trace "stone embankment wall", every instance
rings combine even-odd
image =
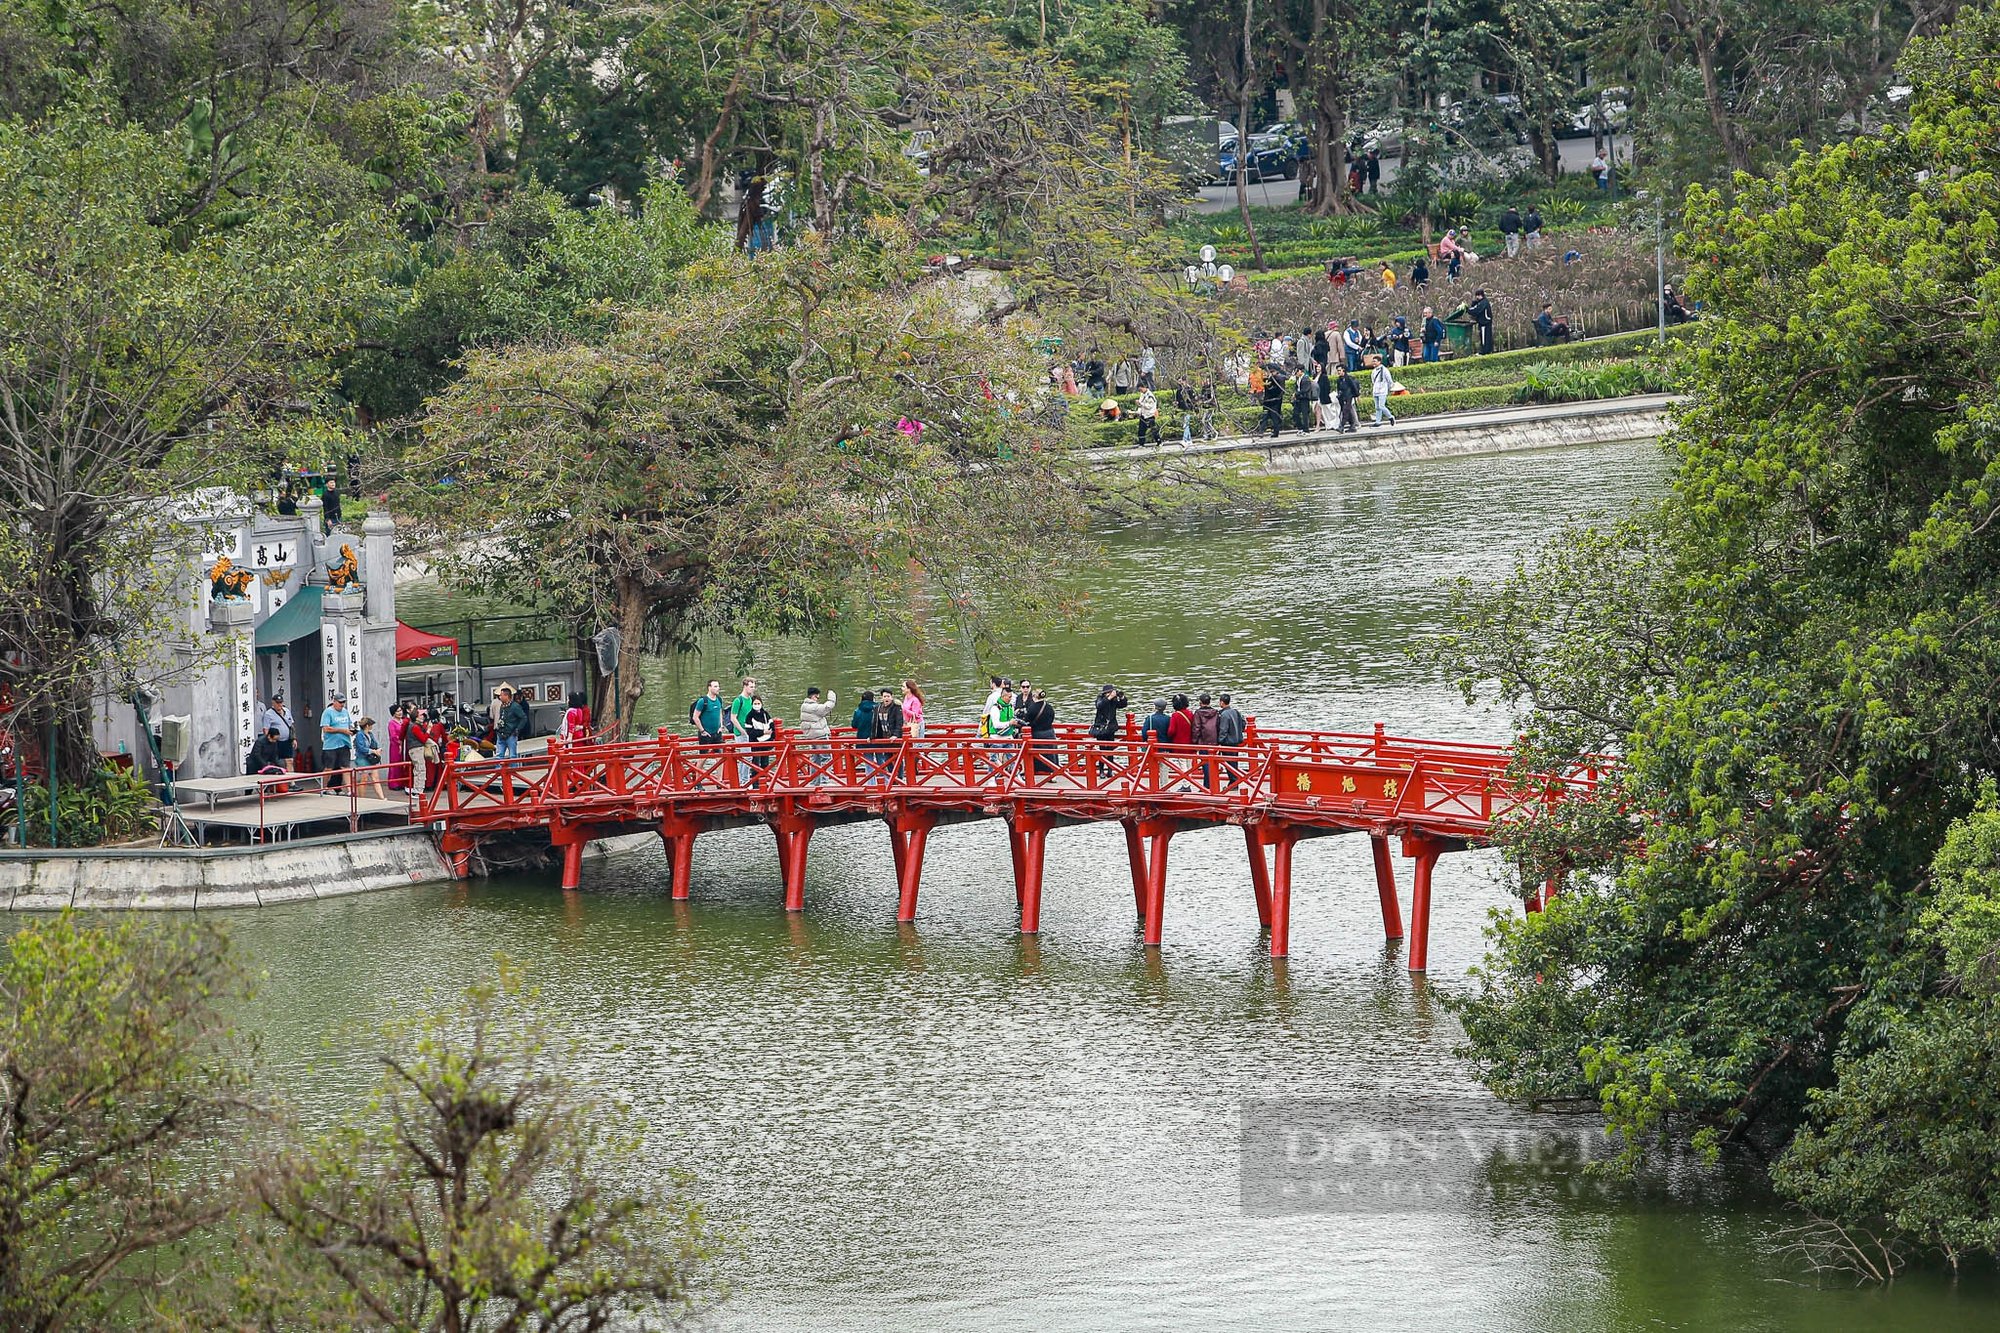
[[[1287,433],[1276,438],[1242,437],[1184,446],[1170,438],[1163,447],[1094,449],[1089,452],[1093,461],[1107,468],[1164,455],[1210,456],[1272,474],[1302,473],[1408,461],[1578,446],[1657,437],[1666,432],[1673,396],[1655,395],[1602,401],[1507,408],[1409,420],[1378,428],[1364,425],[1356,435]],[[1372,415],[1372,402],[1361,403],[1363,423]]]
[[[249,907],[342,895],[448,879],[451,871],[427,830],[397,829],[250,847],[17,852],[0,853],[0,902],[15,911],[77,909],[204,909]]]

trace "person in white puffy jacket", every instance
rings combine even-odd
[[[1377,426],[1383,424],[1384,419],[1393,424],[1397,418],[1388,410],[1388,400],[1394,388],[1394,378],[1390,367],[1385,360],[1376,359],[1371,372],[1371,386],[1375,407],[1375,413],[1371,424]]]

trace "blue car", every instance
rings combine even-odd
[[[1273,136],[1253,135],[1250,140],[1250,153],[1248,163],[1248,176],[1251,181],[1261,181],[1271,178],[1294,179],[1298,171],[1298,153],[1293,144]],[[1219,155],[1217,183],[1226,185],[1235,182],[1237,169],[1236,145],[1232,142],[1223,146]]]

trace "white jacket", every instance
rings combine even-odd
[[[837,695],[829,694],[822,702],[809,699],[803,700],[799,708],[799,730],[801,738],[809,740],[826,740],[831,738],[829,720],[836,703]]]
[[[1385,398],[1393,392],[1394,384],[1393,374],[1389,366],[1385,363],[1376,366],[1371,373],[1371,386],[1373,394],[1379,398]]]

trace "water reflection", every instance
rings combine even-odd
[[[1365,1102],[1388,1129],[1409,1128],[1442,1102],[1484,1124],[1530,1127],[1547,1121],[1494,1104],[1452,1052],[1459,1032],[1436,996],[1478,958],[1486,911],[1519,903],[1491,853],[1446,856],[1436,869],[1430,982],[1409,978],[1401,944],[1385,943],[1367,839],[1315,839],[1297,857],[1290,959],[1269,959],[1240,836],[1228,830],[1173,839],[1163,950],[1142,948],[1120,828],[1076,827],[1049,841],[1040,937],[1020,937],[1004,831],[984,822],[938,828],[929,841],[917,922],[898,926],[888,850],[877,826],[823,829],[812,839],[805,914],[785,914],[770,834],[751,828],[701,838],[691,901],[671,901],[660,845],[587,863],[580,895],[528,880],[435,888],[244,914],[234,929],[271,976],[256,1016],[279,1075],[320,1114],[353,1098],[368,1072],[340,1025],[372,1020],[483,974],[496,950],[529,963],[552,1022],[584,1043],[593,1072],[636,1107],[659,1167],[687,1166],[715,1214],[745,1229],[723,1327],[751,1329],[1218,1329],[1435,1327],[1467,1330],[1966,1326],[1992,1295],[1920,1280],[1867,1298],[1770,1281],[1779,1268],[1752,1251],[1767,1206],[1723,1178],[1680,1193],[1613,1181],[1579,1197],[1571,1163],[1528,1172],[1481,1154],[1461,1174],[1484,1197],[1426,1211],[1246,1213],[1240,1165],[1253,1105],[1331,1098]],[[1115,533],[1087,625],[1013,641],[1006,664],[1056,684],[1058,707],[1074,718],[1102,679],[1122,680],[1136,697],[1168,684],[1233,688],[1266,721],[1496,739],[1505,728],[1409,668],[1403,651],[1437,623],[1439,577],[1501,575],[1515,556],[1574,517],[1654,492],[1662,470],[1646,445],[1390,467],[1314,479],[1305,512]],[[761,679],[780,682],[781,714],[807,682],[853,692],[904,673],[902,645],[754,644]],[[703,680],[734,667],[731,646],[648,666],[648,710],[668,721]],[[926,660],[934,716],[970,716],[982,697],[979,664],[948,643]]]

